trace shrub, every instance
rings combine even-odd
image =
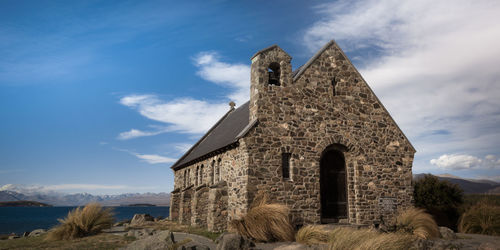
[[[409,233],[424,239],[435,238],[440,236],[439,229],[437,225],[432,216],[427,213],[425,213],[424,209],[414,208],[409,208],[399,213],[396,219],[396,230],[399,232]]]
[[[296,242],[309,245],[314,244],[318,244],[327,243],[329,238],[329,232],[322,227],[318,225],[308,225],[303,227],[296,233],[295,238]]]
[[[446,226],[455,230],[459,217],[460,217],[459,208],[463,201],[463,190],[458,185],[445,181],[441,181],[437,177],[430,174],[425,175],[414,183],[414,192],[415,206],[418,207],[423,208],[431,214],[435,219],[438,225]]]
[[[374,230],[366,229],[356,229],[344,227],[337,228],[332,231],[330,236],[329,249],[340,250],[359,250],[378,249],[382,250],[389,249],[409,249],[413,243],[414,239],[414,236],[408,234],[392,233],[380,233]]]
[[[104,229],[110,228],[113,224],[114,220],[112,210],[110,209],[104,209],[97,203],[88,203],[84,208],[79,207],[69,212],[66,218],[57,220],[61,223],[49,231],[46,239],[53,240],[65,240],[83,237],[98,234]]]
[[[246,215],[241,220],[232,220],[229,225],[231,230],[235,231],[241,235],[247,237],[263,242],[280,241],[294,241],[294,230],[289,219],[289,209],[285,205],[277,204],[267,204],[267,199],[265,196],[261,198],[256,196],[256,202],[254,202]]]
[[[459,231],[465,233],[472,233],[492,235],[500,236],[500,206],[493,205],[484,201],[476,204],[466,211],[461,217],[459,221]]]

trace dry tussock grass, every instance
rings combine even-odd
[[[328,243],[329,237],[329,231],[324,229],[322,226],[316,225],[308,225],[303,227],[296,233],[295,238],[296,242],[308,245],[317,244],[321,244]]]
[[[243,236],[254,239],[261,242],[284,241],[294,241],[294,230],[289,219],[289,209],[285,205],[277,204],[268,204],[268,199],[266,195],[261,193],[262,194],[257,195],[248,212],[242,219],[236,220],[232,220],[230,223],[230,230],[234,231]]]
[[[333,229],[330,235],[329,242],[329,249],[334,250],[369,250],[374,249],[376,250],[409,249],[414,240],[414,236],[408,234],[392,233],[380,233],[374,230],[368,229],[356,229],[345,227]]]
[[[416,208],[409,208],[399,213],[396,219],[396,231],[401,232],[410,233],[420,238],[427,239],[440,237],[439,229],[435,221],[430,214],[426,213],[424,209]]]
[[[46,239],[51,240],[65,240],[78,238],[98,234],[104,229],[110,228],[113,224],[114,220],[112,210],[111,208],[104,209],[102,206],[97,203],[90,203],[83,207],[79,207],[69,212],[66,218],[57,220],[61,223],[48,232]]]
[[[460,232],[465,233],[473,233],[491,235],[500,235],[500,206],[496,206],[488,203],[484,201],[482,201],[468,209],[460,218],[458,228]]]

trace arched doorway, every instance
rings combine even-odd
[[[321,208],[321,223],[337,223],[341,219],[347,218],[347,194],[346,171],[344,154],[347,150],[346,146],[334,144],[326,148],[322,154],[320,162],[320,186]]]

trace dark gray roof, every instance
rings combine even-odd
[[[240,138],[244,136],[253,125],[255,125],[256,121],[249,121],[249,102],[247,102],[236,109],[234,109],[229,111],[194,145],[170,168],[174,169],[178,169],[190,164],[200,158],[216,151],[232,145]]]

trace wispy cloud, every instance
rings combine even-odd
[[[213,102],[191,98],[192,97],[178,98],[167,101],[160,99],[157,95],[145,94],[141,95],[135,94],[125,96],[120,99],[121,104],[136,110],[143,116],[149,119],[167,124],[164,129],[156,131],[143,131],[136,129],[121,133],[117,138],[124,139],[129,139],[144,136],[148,136],[173,131],[182,133],[197,134],[201,134],[207,131],[219,119],[229,110],[228,103],[230,99],[240,105],[249,100],[249,86],[250,66],[242,64],[232,64],[221,61],[219,55],[215,52],[201,52],[193,58],[193,62],[198,68],[196,74],[205,80],[227,88],[229,91],[224,102],[219,101]]]
[[[156,187],[140,186],[118,185],[89,184],[84,184],[80,183],[76,184],[72,184],[66,184],[44,185],[30,185],[10,184],[6,184],[0,187],[0,191],[12,191],[20,193],[27,195],[46,194],[58,194],[72,192],[92,192],[107,193],[111,192],[116,193],[116,191],[137,190],[152,189]]]
[[[159,155],[155,154],[143,154],[137,153],[133,151],[124,149],[114,148],[114,149],[119,151],[126,152],[146,162],[152,164],[170,163],[174,163],[177,159]]]
[[[117,139],[122,140],[126,140],[141,137],[158,135],[163,133],[168,132],[168,129],[153,131],[143,131],[136,129],[131,129],[131,130],[124,132],[120,133],[117,138]]]
[[[500,139],[500,72],[497,68],[500,63],[500,50],[491,49],[500,43],[500,30],[497,25],[500,21],[500,3],[493,1],[388,1],[363,0],[354,2],[343,1],[314,7],[322,19],[307,29],[303,38],[310,50],[315,50],[330,39],[335,38],[343,48],[356,54],[363,61],[357,61],[361,66],[360,71],[398,123],[410,138],[417,149],[416,164],[417,169],[427,167],[430,159],[443,155],[451,156],[451,152],[462,152],[461,155],[474,155],[499,154]]]

